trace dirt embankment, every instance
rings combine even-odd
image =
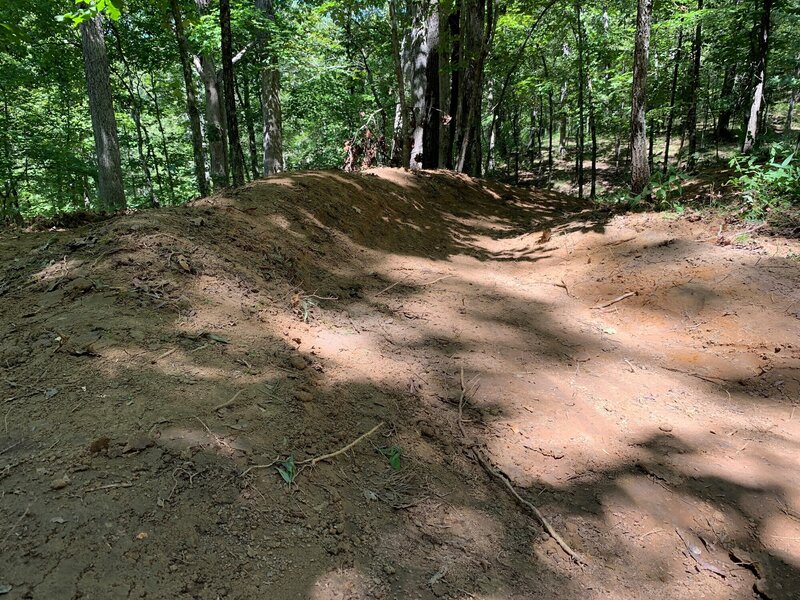
[[[711,598],[800,598],[800,414],[794,414],[800,395],[800,246],[779,238],[759,238],[712,220],[667,219],[662,215],[611,216],[554,193],[531,192],[444,173],[416,174],[382,169],[359,175],[324,172],[273,177],[186,207],[138,213],[66,231],[0,234],[2,308],[0,430],[0,587],[11,598],[483,598]],[[589,564],[575,564],[522,506],[474,460],[477,449]],[[312,459],[341,450],[371,430],[371,434],[329,461]]]

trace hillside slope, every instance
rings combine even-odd
[[[719,222],[643,214],[614,217],[557,194],[505,187],[443,172],[418,174],[383,168],[358,175],[315,171],[274,177],[184,207],[136,213],[69,230],[2,234],[2,428],[0,432],[0,586],[12,586],[8,598],[481,598],[751,598],[754,585],[765,598],[797,598],[800,593],[800,482],[797,466],[800,415],[794,415],[800,392],[800,248],[795,241],[755,238]],[[504,474],[589,564],[575,564],[499,480],[482,468],[478,457]],[[326,461],[311,459],[349,448]]]

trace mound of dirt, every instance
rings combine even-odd
[[[273,177],[183,207],[145,211],[67,230],[0,234],[2,321],[1,351],[3,428],[0,432],[0,589],[11,598],[548,598],[737,597],[797,598],[800,572],[800,474],[797,469],[800,344],[800,248],[796,242],[725,230],[718,222],[640,215],[616,217],[555,193],[528,191],[447,173],[380,169],[364,173],[306,172]],[[577,565],[479,459],[535,506],[588,565]]]

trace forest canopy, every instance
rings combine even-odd
[[[179,204],[197,196],[283,170],[333,168],[351,170],[381,164],[418,168],[448,168],[474,175],[530,179],[541,185],[563,184],[582,197],[598,198],[617,192],[647,195],[678,172],[691,172],[706,163],[731,160],[742,179],[763,165],[784,166],[784,198],[797,192],[795,109],[800,91],[800,2],[793,0],[698,0],[694,3],[644,0],[589,1],[585,0],[388,0],[124,0],[36,0],[0,0],[0,175],[5,220],[88,208],[102,211]]]

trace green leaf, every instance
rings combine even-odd
[[[394,470],[399,471],[401,468],[401,451],[400,447],[393,445],[394,446],[383,447],[378,449],[380,453],[384,455],[387,458],[390,465]]]
[[[297,472],[295,462],[293,456],[289,456],[286,460],[280,463],[276,468],[283,480],[288,484],[292,484],[297,476]]]

